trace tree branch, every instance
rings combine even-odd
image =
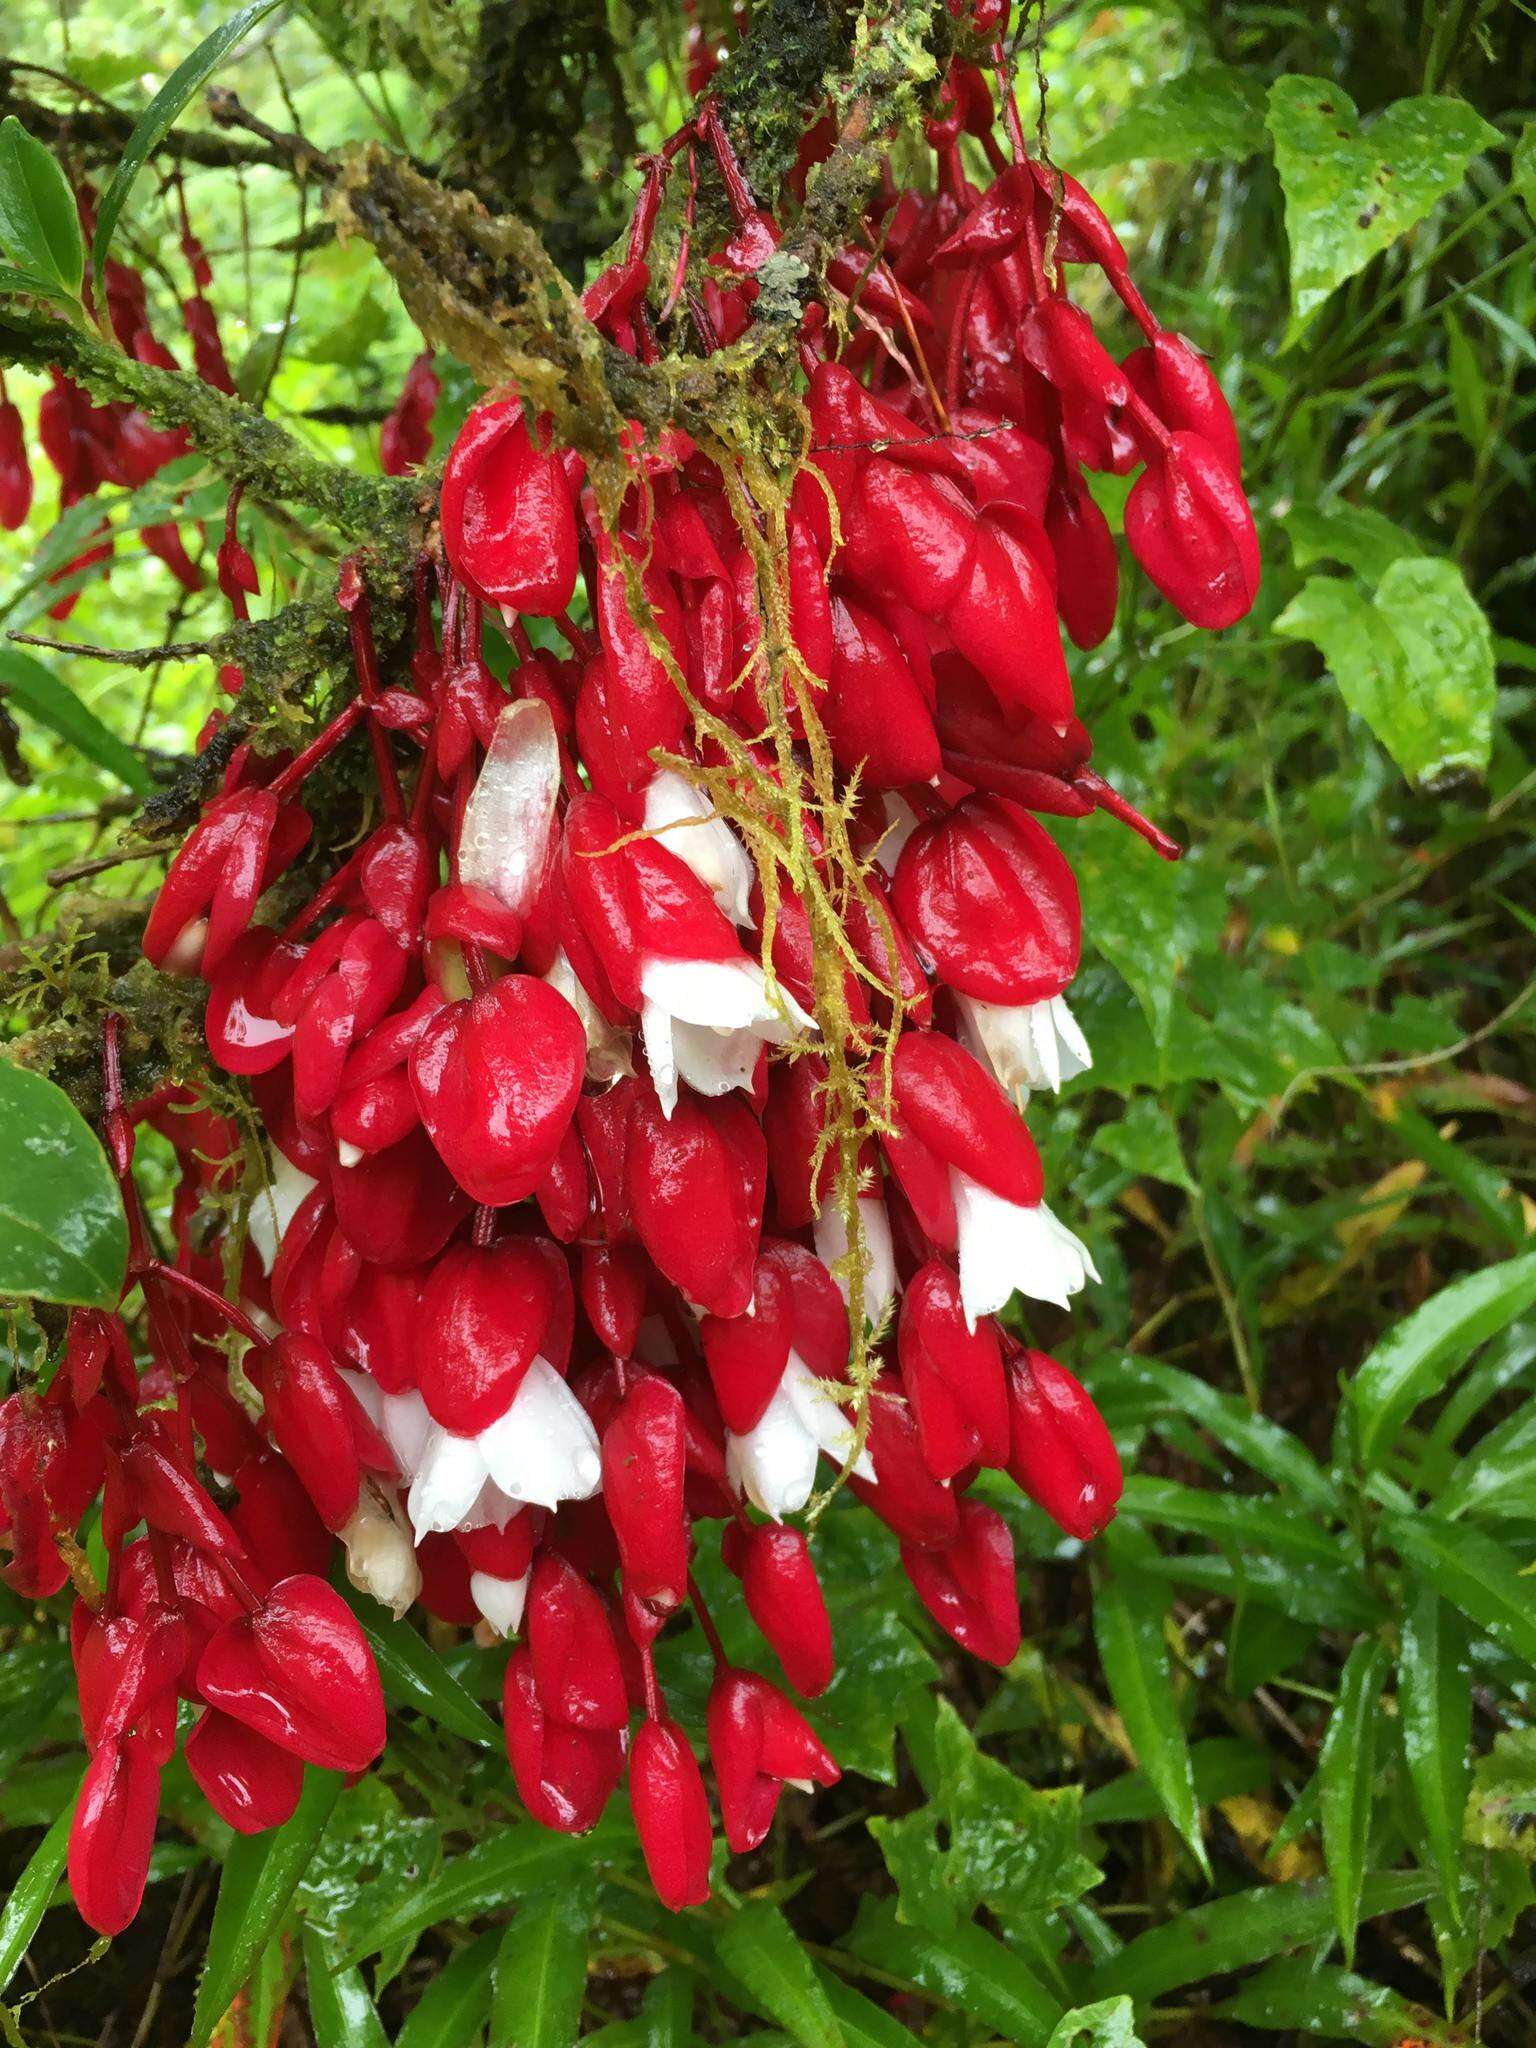
[[[317,512],[350,537],[404,550],[415,518],[418,484],[351,474],[336,463],[308,454],[282,427],[186,373],[172,373],[147,365],[64,322],[22,311],[11,302],[0,307],[0,359],[39,369],[58,367],[100,400],[124,402],[140,408],[160,426],[185,428],[195,446],[233,479],[243,481],[265,497],[300,502]]]

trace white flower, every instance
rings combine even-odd
[[[959,1170],[952,1168],[951,1181],[958,1227],[959,1272],[962,1302],[968,1325],[974,1329],[978,1317],[1000,1311],[1014,1291],[1064,1307],[1089,1278],[1100,1278],[1087,1248],[1043,1203],[1029,1206],[1010,1203]]]
[[[811,1494],[818,1456],[824,1452],[841,1466],[852,1446],[856,1430],[848,1415],[792,1349],[779,1385],[758,1423],[746,1433],[726,1432],[726,1469],[730,1484],[775,1521],[804,1507]],[[867,1452],[862,1450],[852,1469],[860,1477],[872,1481],[875,1474]]]
[[[1055,1090],[1093,1065],[1089,1046],[1064,997],[1058,996],[1032,1004],[998,1005],[956,993],[955,1000],[962,1022],[961,1041],[989,1067],[1001,1086],[1015,1094],[1045,1087]]]
[[[878,1195],[859,1195],[858,1202],[862,1240],[867,1262],[863,1285],[863,1306],[865,1321],[878,1330],[898,1289],[890,1226],[884,1202]],[[844,1268],[840,1264],[848,1254],[846,1222],[840,1202],[828,1199],[814,1223],[813,1232],[817,1254],[832,1273],[846,1303],[850,1297],[850,1285]]]
[[[719,910],[739,927],[751,924],[749,902],[753,879],[752,862],[727,822],[717,814],[708,797],[674,770],[660,770],[647,787],[643,820],[646,831],[658,834],[658,843],[677,857],[710,892]]]
[[[670,1117],[676,1105],[679,1078],[705,1096],[721,1096],[736,1088],[749,1088],[762,1044],[786,1045],[798,1029],[813,1028],[813,1020],[786,990],[780,989],[777,1002],[769,993],[762,968],[744,954],[730,960],[691,960],[649,956],[641,971],[641,1025],[648,1062],[664,1115]]]
[[[558,949],[543,979],[567,1000],[582,1021],[587,1043],[586,1079],[605,1086],[615,1080],[633,1075],[631,1034],[622,1028],[611,1025],[590,998],[563,949]]]
[[[527,1573],[516,1579],[504,1579],[477,1571],[471,1574],[470,1585],[471,1596],[485,1621],[503,1637],[516,1633],[522,1622],[531,1574]]]
[[[488,1481],[513,1503],[555,1507],[564,1499],[588,1499],[601,1488],[601,1460],[597,1436],[587,1415],[562,1378],[541,1357],[535,1357],[506,1412],[474,1436],[461,1436],[430,1420],[414,1464],[407,1509],[418,1538],[426,1533],[478,1525],[471,1517],[494,1520],[485,1510],[484,1493]]]
[[[300,1206],[317,1185],[316,1181],[293,1164],[281,1152],[269,1155],[269,1184],[257,1192],[252,1201],[248,1221],[248,1236],[258,1253],[264,1272],[271,1274],[279,1243]]]
[[[903,850],[920,821],[900,793],[888,790],[882,797],[887,827],[876,848],[875,859],[888,877],[893,876]]]
[[[458,878],[464,883],[485,888],[524,919],[533,908],[548,863],[561,771],[558,741],[549,707],[535,696],[507,703],[499,714],[490,745],[465,809],[458,842]]]

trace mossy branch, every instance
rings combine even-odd
[[[63,321],[5,306],[0,308],[0,359],[38,369],[60,368],[102,402],[122,402],[141,408],[158,426],[184,428],[195,446],[233,480],[242,481],[263,496],[306,505],[348,537],[403,550],[416,515],[418,484],[352,474],[338,464],[308,453],[278,424],[188,374],[165,371],[147,364]]]

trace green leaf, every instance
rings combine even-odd
[[[1336,1968],[1318,1965],[1298,1956],[1272,1964],[1234,1997],[1211,2008],[1212,2013],[1250,2026],[1279,2031],[1296,2030],[1333,2040],[1341,2038],[1369,2044],[1369,2048],[1462,2048],[1466,2034],[1393,1991]]]
[[[0,694],[93,762],[115,776],[137,794],[147,794],[154,785],[141,758],[96,717],[43,663],[12,647],[0,646]]]
[[[447,1966],[437,1972],[396,2037],[395,2048],[467,2048],[487,2020],[492,2007],[496,1959],[502,1936],[494,1929],[460,1951]]]
[[[1177,1128],[1168,1110],[1149,1093],[1133,1097],[1121,1119],[1101,1126],[1094,1132],[1093,1146],[1133,1175],[1151,1177],[1193,1194],[1194,1186],[1182,1154]]]
[[[0,1153],[8,1167],[0,1200],[0,1294],[72,1305],[116,1308],[127,1265],[127,1229],[120,1194],[99,1141],[64,1092],[45,1077],[0,1058]]]
[[[1425,1585],[1432,1586],[1510,1654],[1536,1670],[1536,1610],[1531,1581],[1501,1544],[1463,1524],[1452,1524],[1426,1513],[1387,1517],[1383,1531]]]
[[[79,300],[83,277],[84,254],[77,207],[68,180],[52,153],[31,135],[14,115],[0,121],[0,249],[20,271],[27,272],[68,299]]]
[[[1527,120],[1512,150],[1511,182],[1522,198],[1528,214],[1536,222],[1536,120]]]
[[[837,2021],[847,2048],[915,2048],[917,2037],[887,2012],[832,1971],[816,1964],[815,1974]]]
[[[1135,1473],[1126,1481],[1119,1514],[1128,1522],[1161,1525],[1210,1537],[1243,1549],[1262,1546],[1305,1563],[1336,1565],[1350,1562],[1352,1545],[1335,1530],[1282,1500],[1191,1487]]]
[[[79,302],[59,283],[25,268],[0,261],[0,294],[16,294],[36,297],[74,309],[78,318]]]
[[[1268,147],[1263,89],[1249,72],[1217,62],[1194,67],[1144,89],[1107,132],[1094,140],[1073,160],[1082,171],[1142,159],[1181,163],[1209,160],[1240,162]]]
[[[674,1963],[651,1980],[642,1998],[640,2016],[641,2048],[688,2048],[692,2038],[692,2022],[696,1982],[691,1970]]]
[[[1520,1850],[1527,1862],[1531,1856],[1529,1816],[1536,1813],[1536,1729],[1526,1728],[1502,1731],[1495,1736],[1490,1754],[1478,1758],[1473,1768],[1471,1795],[1465,1818],[1467,1838],[1477,1846],[1493,1850]]]
[[[1327,1938],[1333,1930],[1333,1908],[1327,1885],[1320,1881],[1279,1883],[1240,1892],[1187,1911],[1137,1937],[1095,1972],[1095,1987],[1106,1994],[1125,1993],[1141,2001]],[[1420,1872],[1368,1875],[1361,1891],[1360,1919],[1368,1919],[1419,1904],[1437,1888],[1435,1878]]]
[[[1043,2048],[1062,2013],[1062,2004],[1047,1991],[1019,1955],[978,1925],[967,1923],[942,1936],[899,1924],[889,1901],[864,1900],[847,1943],[855,1954],[880,1968],[911,1981],[987,2025],[1020,2048]]]
[[[1064,2015],[1048,2041],[1047,2048],[1145,2048],[1136,2030],[1133,2004],[1129,1998],[1123,1996],[1076,2008]]]
[[[483,1708],[446,1668],[427,1643],[406,1621],[393,1617],[369,1596],[352,1587],[338,1568],[332,1583],[352,1608],[371,1646],[387,1697],[396,1706],[414,1709],[450,1732],[486,1747],[499,1747],[500,1733]]]
[[[220,25],[182,61],[153,98],[133,128],[99,207],[91,251],[96,303],[104,304],[103,275],[105,262],[117,224],[135,182],[144,165],[195,94],[247,32],[277,6],[280,0],[252,0]]]
[[[758,2009],[779,2023],[804,2048],[844,2048],[844,2037],[820,1980],[800,1941],[775,1905],[759,1900],[735,1915],[716,1937],[716,1950],[750,1994]]]
[[[1140,1767],[1158,1795],[1164,1813],[1191,1850],[1202,1871],[1209,1877],[1209,1866],[1201,1833],[1189,1752],[1175,1695],[1164,1625],[1170,1602],[1167,1588],[1116,1555],[1112,1573],[1101,1578],[1095,1587],[1093,1606],[1094,1633],[1105,1678]]]
[[[1197,1801],[1202,1806],[1263,1789],[1274,1780],[1275,1768],[1265,1749],[1244,1736],[1206,1738],[1190,1746],[1190,1760]],[[1083,1795],[1081,1813],[1084,1824],[1095,1827],[1114,1822],[1152,1819],[1163,1811],[1160,1798],[1140,1769],[1128,1771]]]
[[[1337,1926],[1347,1961],[1352,1964],[1369,1841],[1375,1785],[1375,1746],[1382,1677],[1387,1663],[1387,1649],[1377,1638],[1362,1638],[1353,1645],[1345,1664],[1319,1758],[1319,1803],[1324,1849]]]
[[[69,1836],[78,1790],[77,1786],[14,1882],[0,1915],[0,1995],[4,1992],[18,1968],[52,1898],[66,1866]]]
[[[1277,634],[1317,645],[1350,710],[1361,718],[1412,782],[1429,784],[1458,769],[1482,773],[1488,765],[1496,690],[1491,641],[1486,617],[1469,593],[1460,569],[1449,561],[1411,557],[1388,566],[1373,597],[1355,582],[1333,577],[1311,578],[1275,621]]]
[[[1339,1506],[1333,1483],[1299,1439],[1267,1418],[1252,1414],[1245,1402],[1180,1369],[1127,1352],[1104,1360],[1094,1368],[1093,1389],[1096,1400],[1115,1421],[1144,1421],[1155,1427],[1170,1409],[1198,1423],[1222,1450],[1233,1454],[1316,1514],[1336,1514]]]
[[[589,1944],[595,1904],[595,1879],[567,1883],[527,1902],[501,1940],[495,1963],[490,2032],[491,2048],[566,2048],[576,2040],[586,1985]]]
[[[1355,103],[1334,81],[1295,74],[1278,78],[1269,91],[1268,122],[1284,197],[1290,252],[1292,316],[1285,344],[1295,341],[1334,289],[1426,216],[1433,206],[1460,184],[1472,159],[1499,139],[1497,132],[1461,99],[1435,94],[1395,101],[1361,129]]]
[[[331,1973],[326,1940],[314,1926],[306,1925],[302,1933],[309,2014],[317,2048],[389,2048],[388,2038],[358,1968],[350,1967]]]
[[[1464,1629],[1452,1610],[1430,1586],[1422,1586],[1407,1605],[1402,1632],[1398,1694],[1402,1739],[1409,1777],[1452,1920],[1460,1925],[1461,1836],[1470,1780],[1468,1756],[1472,1714],[1471,1678]]]
[[[1443,1288],[1385,1336],[1373,1349],[1346,1388],[1359,1429],[1359,1454],[1366,1467],[1379,1466],[1390,1449],[1401,1424],[1419,1403],[1440,1391],[1476,1348],[1503,1329],[1536,1302],[1536,1250],[1468,1275]]]
[[[1353,505],[1336,497],[1308,505],[1297,505],[1284,515],[1283,522],[1298,569],[1306,569],[1321,561],[1335,561],[1353,570],[1374,587],[1394,562],[1408,557],[1421,558],[1424,552],[1412,535],[1372,507]]]
[[[553,1885],[568,1883],[588,1870],[601,1867],[627,1835],[617,1822],[608,1819],[580,1839],[551,1833],[531,1822],[516,1822],[462,1855],[449,1859],[431,1881],[378,1917],[348,1960],[387,1948],[441,1922],[471,1919]]]
[[[341,1775],[307,1768],[299,1803],[288,1822],[263,1835],[237,1837],[226,1857],[194,2010],[192,2030],[193,2048],[205,2048],[218,2024],[246,1982],[267,1941],[276,1933],[342,1791]]]

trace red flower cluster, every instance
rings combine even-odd
[[[999,50],[1006,156],[982,73],[956,62],[934,123],[935,189],[883,192],[866,225],[800,328],[813,445],[782,501],[678,432],[630,450],[621,503],[513,397],[474,410],[447,460],[439,562],[422,561],[410,679],[381,678],[358,566],[342,571],[360,694],[302,755],[280,764],[242,751],[171,867],[143,935],[151,961],[206,980],[209,1053],[250,1085],[272,1143],[234,1308],[187,1228],[202,1190],[236,1172],[230,1137],[168,1099],[140,1107],[177,1144],[186,1172],[174,1269],[135,1242],[156,1364],[137,1380],[116,1320],[78,1314],[54,1390],[1,1411],[0,1490],[16,1551],[12,1581],[47,1593],[65,1577],[53,1547],[104,1481],[109,1580],[99,1608],[77,1608],[76,1651],[93,1762],[71,1869],[92,1924],[120,1927],[136,1898],[178,1694],[203,1704],[187,1761],[234,1826],[270,1825],[296,1798],[298,1761],[357,1770],[383,1742],[377,1682],[350,1612],[315,1576],[335,1535],[354,1583],[388,1605],[515,1637],[503,1694],[510,1767],[529,1813],[554,1829],[591,1827],[624,1776],[654,1883],[673,1908],[708,1894],[712,1825],[696,1753],[660,1694],[654,1639],[687,1608],[718,1660],[704,1732],[731,1849],[762,1841],[784,1782],[833,1782],[838,1767],[783,1688],[727,1663],[689,1567],[710,1526],[790,1689],[814,1697],[833,1680],[832,1629],[798,1513],[824,1459],[898,1536],[904,1569],[933,1619],[967,1650],[1005,1665],[1021,1639],[1012,1545],[1003,1517],[969,1490],[983,1467],[1002,1469],[1072,1537],[1089,1539],[1113,1516],[1121,1479],[1113,1443],[1080,1384],[994,1319],[1014,1293],[1064,1305],[1094,1272],[1087,1248],[1044,1204],[1041,1162],[1016,1102],[1090,1064],[1064,995],[1079,962],[1079,903],[1070,867],[1034,815],[1111,811],[1174,853],[1090,768],[1060,639],[1101,640],[1116,610],[1116,551],[1083,471],[1142,469],[1127,504],[1127,541],[1157,587],[1195,624],[1230,624],[1251,602],[1259,569],[1230,414],[1200,357],[1151,318],[1106,218],[1073,179],[1027,155]],[[649,360],[687,277],[687,239],[658,312],[648,254],[669,178],[714,163],[735,228],[686,308],[706,349],[748,328],[780,243],[708,103],[648,167],[626,254],[587,290],[585,311],[609,341]],[[256,922],[259,903],[306,849],[305,777],[359,725],[375,751],[380,822],[280,925]],[[1065,289],[1071,266],[1096,266],[1147,341],[1119,364]],[[260,1406],[232,1399],[212,1345],[232,1323]],[[418,459],[426,371],[395,417],[392,448]],[[483,658],[487,610],[517,656],[505,686]],[[979,191],[962,167],[961,134],[980,136],[997,174]],[[789,183],[791,206],[833,138],[819,122]],[[552,620],[568,654],[537,651],[526,620]]]

